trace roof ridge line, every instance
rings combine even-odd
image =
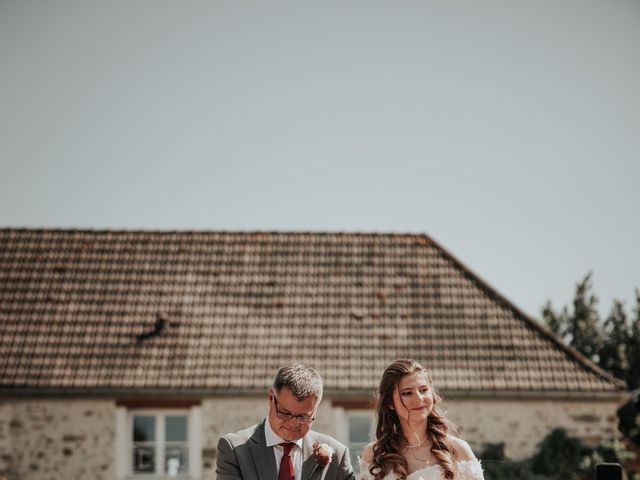
[[[430,235],[424,232],[398,231],[372,231],[324,230],[233,230],[183,229],[131,228],[85,227],[78,228],[72,227],[0,227],[0,232],[32,232],[69,233],[91,233],[104,234],[111,233],[170,234],[207,234],[230,235],[272,235],[276,236],[289,235],[347,236],[382,237],[402,237],[423,238],[432,242]]]

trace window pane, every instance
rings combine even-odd
[[[353,443],[349,445],[350,456],[353,469],[356,474],[360,473],[359,458],[361,458],[363,453],[364,448],[369,442],[365,443]]]
[[[361,416],[350,416],[349,419],[349,443],[359,443],[363,442],[368,443],[370,440],[370,431],[371,421],[369,417]]]
[[[171,442],[175,441],[179,442],[183,442],[187,440],[187,416],[165,416],[165,433],[166,441]]]
[[[170,476],[172,476],[188,472],[188,449],[186,445],[167,445],[166,450],[165,473]]]
[[[133,422],[133,426],[134,432],[133,431],[134,442],[151,442],[155,441],[155,417],[151,416],[134,416]]]
[[[134,446],[133,453],[133,467],[134,473],[155,473],[155,447],[138,446]]]
[[[359,472],[358,457],[361,457],[365,446],[372,441],[372,429],[374,422],[373,416],[369,415],[361,415],[353,414],[348,417],[349,433],[349,448],[353,467],[356,472]]]

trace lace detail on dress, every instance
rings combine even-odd
[[[484,480],[483,473],[480,462],[477,460],[464,461],[456,462],[456,480]],[[438,465],[431,465],[416,471],[408,475],[407,480],[444,480],[442,468]],[[360,472],[358,476],[358,480],[374,480],[374,476],[369,471],[369,464],[362,459],[359,459]],[[397,474],[391,472],[385,476],[383,480],[398,480]]]

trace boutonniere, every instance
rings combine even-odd
[[[334,452],[333,448],[326,444],[317,442],[313,444],[313,456],[315,461],[319,466],[323,468],[331,462],[332,456]]]

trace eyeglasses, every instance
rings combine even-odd
[[[281,420],[286,421],[284,422],[294,419],[301,424],[310,424],[316,419],[313,417],[302,415],[295,415],[288,413],[281,412],[278,408],[278,403],[274,394],[273,398],[277,417]]]

